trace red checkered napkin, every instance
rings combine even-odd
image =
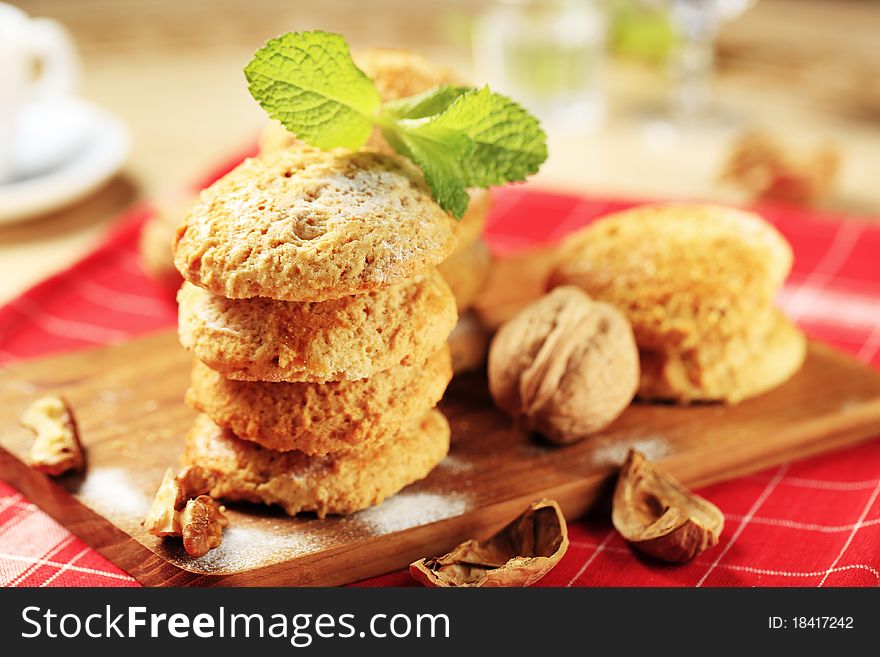
[[[670,566],[642,559],[629,550],[606,520],[580,521],[570,527],[571,549],[540,586],[878,586],[880,574],[880,441],[876,441],[703,489],[699,492],[724,510],[727,524],[719,545],[685,566]],[[117,342],[176,322],[174,300],[144,277],[137,264],[137,232],[150,211],[140,207],[123,218],[96,251],[64,273],[54,276],[0,309],[0,364],[46,354]],[[785,234],[795,250],[795,268],[779,299],[781,307],[812,336],[835,345],[876,366],[880,363],[880,227],[858,218],[816,214],[779,207],[758,209]],[[0,584],[10,586],[134,586],[134,581],[4,483],[0,482]],[[550,243],[601,215],[634,204],[615,200],[575,197],[513,188],[499,191],[486,234],[495,252],[500,253]],[[362,582],[366,586],[408,585],[413,583],[404,571]]]

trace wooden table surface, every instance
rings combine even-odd
[[[0,228],[0,303],[77,258],[91,246],[115,215],[138,199],[170,196],[226,157],[251,143],[266,119],[246,91],[241,69],[265,38],[287,30],[318,28],[343,32],[356,48],[376,45],[408,47],[465,69],[469,67],[467,24],[487,1],[451,0],[428,3],[399,0],[373,0],[368,4],[351,0],[288,2],[281,0],[155,0],[148,2],[115,2],[111,0],[30,0],[15,2],[32,15],[56,17],[69,27],[80,48],[83,65],[82,94],[118,114],[131,127],[134,143],[131,159],[122,174],[85,202],[30,222]],[[733,201],[742,200],[716,178],[731,138],[746,125],[759,125],[796,143],[834,142],[844,158],[840,184],[827,206],[847,211],[880,214],[880,50],[877,46],[880,3],[854,0],[761,0],[751,11],[724,27],[720,41],[717,92],[721,104],[742,120],[738,128],[678,137],[644,132],[636,110],[663,97],[664,79],[659,72],[632,63],[610,62],[606,69],[608,119],[599,131],[584,135],[550,133],[551,157],[532,185],[602,194],[674,197],[691,196]]]

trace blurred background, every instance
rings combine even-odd
[[[880,2],[861,0],[375,0],[286,1],[282,0],[25,0],[9,3],[32,17],[49,17],[64,36],[24,38],[22,14],[0,15],[0,105],[0,303],[82,255],[119,212],[139,200],[174,197],[212,169],[253,145],[267,118],[247,92],[241,69],[265,39],[290,30],[322,29],[343,33],[354,49],[378,46],[414,49],[515,97],[540,115],[549,134],[550,158],[541,173],[529,184],[586,194],[654,199],[695,198],[747,203],[758,200],[806,205],[861,215],[880,215]],[[64,78],[32,108],[24,91],[12,98],[8,81],[23,70],[34,80],[51,75]],[[23,52],[38,40],[50,42],[54,59],[22,66]]]

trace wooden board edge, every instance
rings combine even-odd
[[[197,577],[205,577],[178,568],[81,503],[60,483],[22,462],[8,451],[0,447],[0,478],[24,495],[29,501],[40,500],[38,507],[111,562],[145,586],[182,586],[191,584]]]
[[[820,417],[814,423],[814,429],[805,441],[803,432],[796,444],[780,441],[776,449],[757,457],[743,461],[741,465],[729,464],[709,473],[697,476],[693,475],[686,461],[699,459],[699,452],[669,458],[662,461],[664,467],[688,486],[694,488],[731,480],[762,470],[851,446],[880,437],[880,398],[868,402],[864,402],[859,413],[854,413],[847,425],[829,430]]]

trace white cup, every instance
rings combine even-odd
[[[44,18],[31,18],[21,10],[9,4],[0,2],[0,185],[15,177],[15,158],[19,116],[24,105],[35,100],[43,100],[72,93],[78,77],[78,59],[71,39],[67,31],[56,21]]]

